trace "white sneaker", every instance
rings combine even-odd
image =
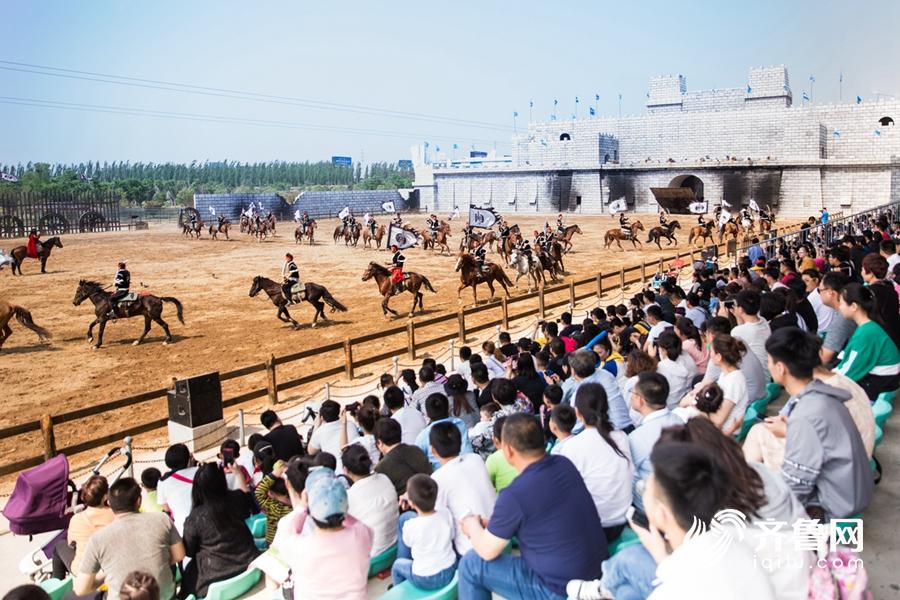
[[[571,600],[603,600],[612,598],[608,591],[602,588],[600,579],[588,581],[575,579],[569,581],[566,587],[567,597]]]

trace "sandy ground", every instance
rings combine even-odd
[[[382,317],[376,284],[360,280],[369,261],[388,262],[389,252],[333,244],[330,235],[338,221],[321,221],[316,246],[294,244],[292,223],[280,223],[278,237],[259,243],[235,231],[231,241],[191,240],[184,238],[174,224],[164,224],[147,231],[63,236],[64,249],[55,248],[48,264],[48,274],[40,274],[38,261],[27,260],[22,278],[0,271],[0,296],[31,311],[35,322],[54,333],[51,345],[39,345],[34,334],[12,321],[13,334],[0,353],[0,384],[6,409],[0,417],[0,425],[8,425],[167,386],[173,377],[228,370],[263,361],[272,353],[277,356],[405,323],[412,296],[407,294],[391,303],[403,315],[390,323]],[[111,283],[119,259],[127,259],[134,289],[177,298],[183,303],[186,325],[178,324],[173,305],[166,305],[163,314],[175,337],[173,345],[162,345],[163,333],[155,323],[142,346],[131,346],[143,327],[143,319],[137,318],[109,323],[101,350],[91,350],[85,332],[94,315],[90,303],[74,306],[72,300],[80,278]],[[297,332],[275,318],[276,309],[264,294],[254,298],[247,296],[254,276],[260,274],[279,281],[283,255],[288,251],[295,253],[303,280],[321,284],[350,309],[345,313],[327,313],[333,320],[315,329],[308,328],[313,312],[310,304],[292,308],[292,315],[304,325]],[[579,224],[585,235],[575,236],[574,250],[564,259],[571,277],[582,277],[674,254],[671,250],[603,251],[602,234],[614,224],[609,217],[571,215],[566,222]],[[438,255],[418,249],[407,250],[407,270],[427,275],[438,292],[424,295],[427,316],[459,309],[456,291],[460,275],[454,272],[455,256]],[[104,427],[137,423],[164,415],[163,401],[129,411],[119,411],[104,419]],[[543,224],[545,217],[516,217],[509,220],[529,232]],[[252,376],[239,380],[246,390],[263,386],[262,377]],[[337,354],[320,365],[304,364],[303,368],[328,368],[341,359]],[[387,346],[372,349],[369,355],[404,343],[399,336]],[[458,245],[461,223],[454,222],[452,243]],[[410,219],[416,228],[424,227],[424,216]],[[686,231],[681,229],[679,250],[685,250]],[[471,290],[463,293],[464,303],[472,304]],[[480,285],[479,299],[487,299],[487,289]],[[21,242],[4,240],[7,249]],[[233,384],[226,392],[238,390]]]

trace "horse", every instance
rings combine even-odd
[[[565,270],[563,262],[563,258],[564,252],[562,244],[558,241],[555,240],[551,242],[548,253],[549,258],[553,261],[555,267],[560,274],[565,274]]]
[[[549,271],[551,282],[558,282],[558,278],[557,276],[558,272],[557,265],[549,255],[542,250],[537,252],[537,262],[543,271]]]
[[[342,222],[335,229],[333,235],[333,240],[335,244],[337,243],[340,238],[344,236],[345,226]]]
[[[635,220],[631,227],[631,234],[630,236],[624,233],[621,229],[617,228],[612,229],[606,232],[604,239],[605,248],[609,249],[613,241],[615,241],[619,248],[624,251],[620,243],[621,240],[632,241],[633,247],[642,246],[641,242],[637,238],[636,231],[644,231],[644,226],[639,220]]]
[[[697,225],[691,228],[689,235],[688,243],[693,244],[694,240],[700,239],[701,245],[705,243],[707,238],[714,242],[714,223],[710,221],[703,225]]]
[[[488,268],[487,272],[481,271],[477,266],[474,255],[464,252],[459,254],[455,270],[460,273],[460,285],[458,289],[458,297],[461,302],[461,291],[467,287],[472,287],[474,302],[477,306],[477,284],[486,283],[490,290],[492,300],[495,294],[493,283],[495,281],[499,283],[509,298],[509,292],[508,287],[513,285],[503,270],[502,266],[492,263],[485,263]]]
[[[246,215],[242,214],[240,218],[240,233],[250,233],[251,222],[250,218]]]
[[[450,248],[447,240],[450,234],[441,229],[438,229],[432,238],[432,232],[429,230],[423,231],[422,235],[423,243],[423,249],[426,250],[431,249],[433,253],[435,249],[439,247],[441,255],[446,251],[449,255],[450,251]]]
[[[181,223],[183,235],[187,236],[192,238],[196,236],[197,239],[200,239],[202,231],[204,227],[204,222],[198,218],[193,224],[188,221],[182,221]]]
[[[107,321],[111,318],[124,318],[143,316],[145,322],[144,329],[138,339],[133,342],[135,346],[141,343],[151,328],[151,321],[155,322],[162,327],[166,335],[163,345],[171,343],[173,339],[167,323],[161,317],[164,302],[173,303],[176,308],[178,321],[184,325],[182,303],[174,297],[160,297],[147,293],[139,293],[136,299],[124,302],[119,301],[113,309],[110,301],[111,293],[107,291],[97,282],[82,279],[77,286],[73,302],[74,306],[79,306],[84,300],[90,299],[94,306],[96,318],[90,323],[87,333],[88,342],[93,342],[93,327],[99,323],[98,338],[92,348],[97,349],[102,346],[103,336]]]
[[[348,245],[357,246],[360,237],[362,226],[358,223],[354,222],[349,227],[344,229],[344,236],[345,246]]]
[[[516,240],[520,235],[520,229],[517,224],[510,227],[509,232],[506,238],[498,238],[498,252],[503,259],[507,260],[516,242]]]
[[[562,245],[564,254],[572,249],[573,246],[572,241],[574,234],[584,235],[577,224],[566,226],[563,230],[557,237]]]
[[[315,220],[312,220],[306,227],[306,231],[304,232],[303,224],[296,226],[294,237],[297,244],[302,243],[303,237],[307,237],[309,241],[309,245],[314,245],[314,234],[317,224]]]
[[[362,277],[362,281],[367,281],[373,277],[383,298],[381,305],[384,315],[388,318],[388,312],[396,316],[400,315],[388,306],[389,298],[398,294],[391,280],[391,274],[387,268],[373,261],[368,266]],[[407,290],[414,295],[414,300],[408,317],[413,317],[417,306],[424,312],[423,295],[419,290],[423,286],[432,293],[436,293],[430,282],[425,276],[412,272],[406,272],[400,293]]]
[[[14,317],[20,324],[36,333],[38,335],[40,343],[45,344],[53,336],[45,329],[35,324],[29,311],[23,307],[12,304],[0,298],[0,350],[5,341],[12,335],[12,330],[9,325],[9,321]]]
[[[759,223],[760,227],[760,233],[764,233],[768,232],[772,230],[774,226],[774,220],[764,219],[760,219]]]
[[[264,291],[269,297],[273,304],[278,308],[277,317],[283,322],[292,324],[295,329],[299,329],[300,324],[292,318],[287,309],[287,303],[282,291],[281,285],[272,280],[258,274],[253,280],[249,293],[249,297],[255,297],[260,291]],[[320,316],[327,322],[328,318],[323,310],[326,303],[331,308],[331,312],[339,311],[346,312],[347,308],[333,297],[324,286],[309,282],[304,284],[305,292],[303,300],[310,303],[316,310],[310,327],[315,327]],[[291,299],[295,304],[302,300],[295,294]]]
[[[209,228],[209,233],[213,240],[217,240],[217,233],[225,233],[226,240],[230,240],[229,236],[230,222],[228,219],[224,219],[223,221],[219,223],[211,224]]]
[[[41,274],[46,273],[46,264],[51,254],[53,247],[63,248],[60,238],[55,236],[41,242],[41,249],[37,257],[41,263]],[[21,265],[25,258],[29,258],[27,251],[27,246],[23,245],[15,247],[11,250],[10,255],[13,259],[12,272],[15,276],[17,270],[19,275],[22,275]]]
[[[276,235],[275,226],[276,221],[274,215],[269,214],[266,218],[260,220],[259,226],[253,231],[259,242],[268,237],[268,231],[272,232],[273,237]]]
[[[651,243],[655,242],[661,251],[660,238],[667,238],[667,246],[672,244],[673,242],[677,248],[677,240],[674,233],[674,229],[680,229],[680,224],[676,219],[663,226],[658,226],[653,228],[649,231],[647,243]]]
[[[364,228],[362,236],[364,247],[369,247],[370,243],[374,242],[376,248],[380,250],[382,241],[384,237],[386,229],[384,225],[380,225],[375,230],[374,235],[369,227]]]
[[[531,292],[531,281],[534,280],[536,290],[544,283],[543,273],[537,261],[532,260],[529,266],[529,262],[524,254],[520,254],[514,247],[509,254],[509,266],[516,270],[517,274],[515,281],[515,285],[518,290],[518,281],[524,275],[528,284],[528,292]]]
[[[730,221],[723,225],[719,232],[719,243],[722,243],[725,237],[729,235],[733,236],[736,241],[741,232],[741,226],[734,222]]]

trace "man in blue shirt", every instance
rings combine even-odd
[[[498,497],[490,521],[486,523],[480,515],[470,515],[461,520],[462,531],[471,541],[474,548],[462,557],[459,567],[459,599],[464,600],[490,600],[493,593],[503,597],[528,600],[547,599],[566,599],[566,583],[571,579],[589,579],[598,577],[601,562],[608,556],[607,544],[596,508],[581,476],[571,461],[561,456],[545,455],[543,434],[539,422],[532,416],[520,413],[507,417],[502,430],[501,449],[505,458],[520,475]],[[513,536],[518,540],[521,556],[505,555],[504,550]]]
[[[629,431],[634,427],[629,414],[628,406],[614,376],[606,370],[596,368],[597,354],[590,350],[582,349],[568,354],[568,361],[572,376],[563,385],[564,396],[562,402],[574,406],[574,398],[578,387],[584,383],[597,383],[603,386],[608,398],[610,419],[615,429]]]
[[[766,256],[764,249],[759,245],[759,238],[755,237],[752,240],[752,244],[748,251],[748,256],[752,264],[756,264],[760,259],[765,260]]]
[[[415,443],[426,455],[434,471],[440,467],[440,463],[431,451],[429,437],[431,429],[436,423],[445,422],[451,422],[460,430],[462,438],[462,445],[461,454],[473,453],[472,446],[468,436],[468,429],[462,419],[449,416],[449,400],[443,393],[433,393],[425,399],[425,409],[429,424],[416,437]]]

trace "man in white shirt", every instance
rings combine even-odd
[[[672,323],[664,320],[662,310],[658,305],[654,304],[646,307],[646,319],[651,328],[647,336],[645,347],[645,351],[652,355],[656,353],[653,347],[660,333],[669,327],[673,327]]]
[[[402,433],[402,443],[411,445],[415,444],[416,438],[426,425],[425,419],[422,413],[412,406],[406,406],[405,397],[402,390],[394,385],[385,390],[383,397],[385,404],[391,412],[391,417],[400,424]]]
[[[433,368],[427,365],[423,365],[419,370],[418,375],[420,386],[412,395],[411,405],[424,414],[425,410],[425,400],[432,394],[437,392],[444,393],[444,389],[443,385],[435,382],[435,372]]]
[[[475,385],[472,379],[471,366],[469,360],[472,355],[472,351],[470,347],[466,346],[462,346],[459,350],[459,363],[456,368],[456,372],[464,378],[467,382],[469,387],[467,388],[471,391],[475,391]]]
[[[397,543],[398,503],[398,496],[391,480],[383,473],[373,473],[371,460],[365,449],[358,444],[353,444],[345,448],[341,457],[345,475],[353,482],[348,492],[348,512],[369,527],[373,533],[373,544],[370,556],[377,556]]]
[[[820,335],[826,331],[834,317],[835,309],[825,305],[819,293],[818,286],[821,278],[819,272],[813,268],[802,272],[802,279],[805,285],[807,293],[807,298],[815,313],[818,323],[818,332]]]
[[[167,450],[165,456],[165,463],[170,472],[158,483],[157,494],[157,502],[170,512],[179,535],[183,533],[184,521],[191,511],[192,507],[192,486],[197,467],[193,466],[195,462],[187,446],[181,443],[170,446]]]
[[[900,263],[900,255],[897,254],[896,247],[896,243],[892,240],[884,240],[880,242],[879,250],[880,248],[880,254],[886,258],[888,262],[888,279],[892,279],[893,270],[896,265]]]
[[[472,548],[471,542],[458,525],[462,518],[470,514],[479,515],[488,520],[493,511],[496,493],[488,475],[483,459],[476,453],[460,454],[462,441],[461,434],[456,426],[448,421],[433,425],[429,434],[430,449],[441,466],[431,475],[438,484],[438,497],[435,509],[446,510],[452,515],[455,528],[454,545],[457,553],[462,555]]]
[[[732,336],[741,340],[759,361],[768,380],[769,375],[767,354],[765,348],[765,342],[772,332],[767,321],[758,316],[761,298],[759,293],[751,290],[743,290],[737,294],[735,298],[733,312],[740,324],[731,331]]]
[[[336,457],[338,473],[341,469],[341,424],[340,420],[341,408],[340,404],[332,400],[327,400],[322,403],[313,433],[308,444],[308,453],[312,456],[321,451],[331,454]],[[347,444],[351,443],[358,438],[359,434],[354,424],[348,421],[345,426],[346,430]]]

